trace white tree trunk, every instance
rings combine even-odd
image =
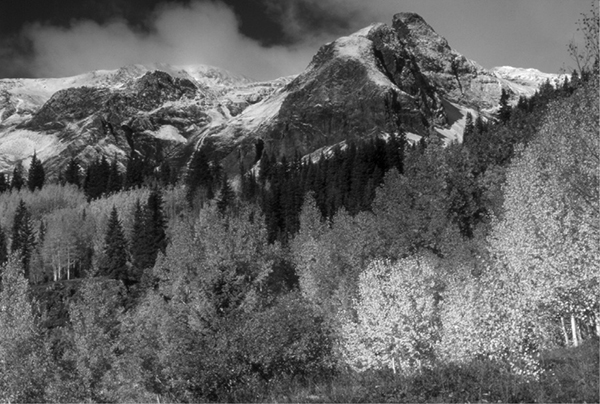
[[[579,346],[577,321],[574,315],[575,314],[571,314],[571,327],[573,346],[575,347]]]
[[[569,347],[569,338],[565,323],[564,319],[565,318],[561,316],[561,323],[563,334],[565,341],[565,346]]]

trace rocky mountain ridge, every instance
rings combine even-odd
[[[466,112],[489,114],[497,107],[502,89],[508,91],[514,103],[520,95],[531,96],[546,79],[557,83],[562,77],[527,69],[504,67],[487,70],[457,52],[416,13],[395,14],[391,26],[378,23],[322,46],[304,71],[296,76],[259,83],[217,68],[205,66],[134,65],[111,71],[98,71],[63,79],[0,79],[0,172],[9,172],[16,161],[23,161],[26,166],[34,150],[50,172],[55,176],[72,156],[78,157],[84,164],[102,155],[117,159],[122,165],[133,156],[140,156],[157,165],[166,158],[183,168],[194,150],[204,147],[221,159],[226,170],[231,174],[239,173],[240,164],[247,169],[257,162],[264,151],[280,156],[309,155],[319,149],[350,140],[402,131],[411,139],[437,134],[449,139],[460,139]]]

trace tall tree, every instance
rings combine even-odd
[[[15,212],[12,229],[12,238],[11,251],[19,253],[22,261],[25,277],[29,280],[31,258],[36,245],[34,228],[30,213],[26,205],[21,199]]]
[[[139,199],[137,199],[135,204],[133,216],[133,225],[130,240],[130,247],[132,263],[135,268],[134,271],[134,277],[137,281],[141,275],[143,269],[148,268],[151,266],[148,250],[149,248],[148,244],[149,238],[146,229],[146,213]]]
[[[2,276],[2,287],[0,291],[0,362],[0,402],[44,402],[48,401],[44,394],[49,378],[48,359],[47,352],[40,337],[39,326],[36,321],[30,299],[28,281],[24,275],[22,266],[16,255],[11,255],[8,260],[0,268]]]
[[[469,111],[466,116],[464,132],[463,133],[463,144],[468,144],[472,142],[475,129],[472,115]]]
[[[117,160],[115,155],[115,157],[111,163],[109,171],[109,174],[107,182],[107,193],[111,194],[119,192],[122,188],[123,183],[123,179],[121,173],[119,169]]]
[[[211,171],[208,158],[206,154],[203,150],[198,150],[194,155],[190,163],[186,177],[186,198],[191,207],[195,204],[195,201],[199,199],[200,206],[202,205],[206,199],[212,199],[208,197],[212,194],[213,190],[211,189],[212,183]]]
[[[99,198],[107,192],[107,188],[110,171],[110,166],[104,155],[101,159],[97,160],[90,165],[87,170],[84,185],[84,190],[89,200],[91,200]]]
[[[498,275],[504,274],[502,281],[520,295],[519,299],[511,303],[513,328],[541,330],[562,327],[554,319],[566,318],[571,325],[571,343],[576,346],[580,341],[581,330],[587,328],[600,336],[600,304],[596,287],[600,282],[597,269],[600,264],[600,231],[598,225],[600,218],[600,176],[597,169],[600,164],[600,146],[598,139],[600,112],[597,99],[598,91],[598,77],[577,89],[572,96],[549,105],[543,125],[531,143],[509,168],[506,181],[503,220],[496,223],[491,238],[491,250],[500,262]],[[523,344],[528,341],[516,340],[512,342]],[[544,335],[538,335],[538,339],[545,340]]]
[[[76,157],[72,157],[69,162],[65,171],[64,176],[66,183],[72,184],[78,186],[76,187],[81,187],[80,170],[80,166]]]
[[[128,189],[139,187],[143,185],[145,173],[145,163],[138,155],[130,157],[127,163],[125,175],[124,184],[125,188]]]
[[[501,123],[506,124],[510,118],[512,110],[511,106],[508,104],[509,96],[508,92],[503,88],[502,89],[499,104],[500,104],[500,108],[498,113],[498,117]]]
[[[5,192],[10,188],[10,184],[8,182],[5,174],[4,173],[0,173],[0,194]]]
[[[5,231],[0,227],[0,265],[2,265],[7,261],[8,257],[8,248]]]
[[[65,357],[74,363],[74,368],[69,377],[75,378],[76,382],[75,398],[82,402],[86,401],[91,402],[106,401],[103,395],[106,394],[107,387],[103,385],[105,375],[117,361],[115,340],[119,317],[122,312],[123,288],[118,281],[91,278],[83,281],[78,293],[69,303],[69,315],[68,344],[65,350]]]
[[[220,196],[217,202],[217,207],[220,213],[224,214],[231,205],[235,197],[234,193],[228,181],[226,176],[224,176],[220,192]]]
[[[33,191],[36,189],[40,189],[44,186],[45,180],[45,171],[41,161],[37,157],[36,153],[35,151],[32,157],[30,168],[28,175],[28,179],[27,183],[30,190]]]
[[[149,240],[151,252],[151,266],[153,266],[159,251],[165,253],[167,244],[166,233],[166,220],[164,215],[162,194],[159,189],[154,189],[150,194],[146,206],[146,224],[145,226],[147,234],[151,236]]]
[[[128,262],[127,243],[121,222],[118,215],[117,209],[114,205],[110,214],[105,236],[104,249],[104,255],[103,260],[100,265],[100,275],[110,277],[115,279],[124,280],[129,279],[128,268]]]
[[[11,182],[11,189],[14,190],[19,190],[25,185],[24,172],[23,165],[22,167],[22,162],[18,161],[14,167]]]

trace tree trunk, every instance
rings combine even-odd
[[[569,339],[568,334],[565,323],[564,319],[565,318],[561,316],[561,323],[563,334],[565,341],[565,346],[569,347]]]
[[[575,314],[571,314],[571,327],[573,346],[575,347],[579,346],[577,321],[574,315]]]
[[[595,315],[595,328],[596,336],[600,337],[600,312],[596,312]]]

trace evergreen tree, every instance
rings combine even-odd
[[[235,196],[233,191],[225,175],[223,179],[219,199],[217,203],[217,209],[221,214],[225,214],[227,210],[232,204],[234,200]]]
[[[14,190],[20,190],[25,184],[24,174],[24,170],[21,162],[19,160],[14,167],[11,182],[11,189]]]
[[[133,228],[131,235],[131,250],[132,262],[135,267],[136,272],[133,277],[133,281],[138,281],[144,269],[153,267],[159,252],[165,254],[167,245],[166,232],[166,220],[164,216],[162,195],[159,190],[153,190],[148,198],[147,204],[143,206],[137,200],[134,212]]]
[[[467,145],[473,142],[473,137],[475,129],[472,115],[469,111],[466,116],[464,132],[463,133],[463,144]]]
[[[6,237],[4,230],[0,227],[0,266],[4,264],[7,261],[8,257],[8,247]]]
[[[201,205],[205,199],[209,199],[209,194],[213,191],[208,189],[212,183],[211,172],[208,158],[203,150],[199,150],[194,155],[190,163],[186,179],[186,198],[190,206],[194,206],[194,201],[199,197]]]
[[[121,280],[125,280],[129,279],[128,268],[127,241],[126,241],[121,222],[118,215],[117,209],[114,205],[110,215],[105,236],[104,251],[104,257],[103,261],[100,265],[100,275]]]
[[[80,168],[79,161],[74,157],[70,159],[64,174],[65,182],[71,184],[78,186],[76,187],[81,187],[80,172]]]
[[[41,162],[37,157],[36,153],[35,151],[32,157],[30,168],[28,175],[28,179],[27,183],[30,190],[33,191],[36,189],[40,189],[43,187],[45,180],[45,171]]]
[[[500,106],[499,113],[498,117],[501,123],[506,124],[510,118],[511,113],[512,109],[510,105],[508,104],[509,96],[508,92],[503,88],[501,92],[500,103],[499,101]]]
[[[30,213],[25,203],[21,200],[16,210],[13,222],[11,251],[20,253],[21,258],[26,279],[29,279],[30,265],[32,255],[36,246],[33,224]]]
[[[174,183],[173,180],[173,170],[170,163],[166,160],[161,163],[161,164],[159,168],[159,178],[162,185],[165,186],[171,185]]]
[[[87,169],[84,186],[84,190],[89,200],[91,200],[99,198],[107,192],[107,188],[110,171],[110,166],[105,157],[103,155],[102,159],[94,161]]]
[[[161,192],[157,189],[154,189],[149,196],[146,207],[146,231],[151,237],[151,241],[152,259],[151,266],[153,266],[158,252],[165,253],[167,244],[166,233],[166,221],[163,210],[163,201]]]
[[[130,157],[127,163],[125,175],[124,185],[126,189],[130,189],[135,188],[142,186],[144,181],[145,167],[144,161],[138,156],[133,156],[135,157]]]
[[[45,237],[47,230],[47,226],[45,221],[44,220],[40,220],[38,231],[38,244],[40,244],[40,245],[44,243]]]
[[[132,231],[130,239],[131,253],[132,263],[135,268],[134,278],[137,282],[141,276],[143,269],[151,267],[151,262],[148,243],[150,238],[146,231],[146,213],[138,198],[135,205]]]
[[[10,186],[6,178],[6,176],[4,173],[0,173],[0,194],[5,192],[10,189]]]
[[[111,194],[114,193],[118,193],[122,188],[123,181],[121,173],[118,167],[116,156],[111,163],[109,170],[109,175],[107,183],[107,193]]]

